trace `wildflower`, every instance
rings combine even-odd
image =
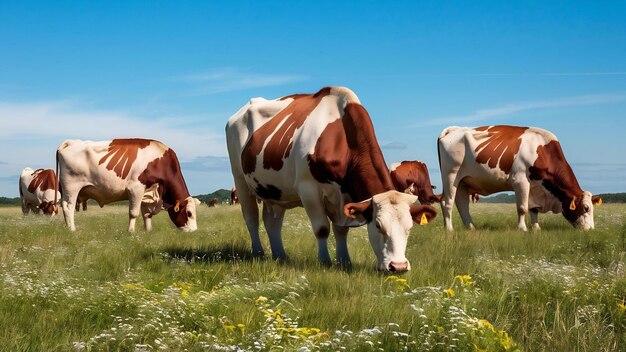
[[[244,333],[245,329],[245,325],[241,323],[240,323],[236,325],[237,327],[238,328],[239,328],[242,334]]]
[[[224,330],[228,333],[230,333],[234,332],[235,326],[233,325],[225,325],[223,326]]]
[[[438,326],[437,329],[438,333],[443,334],[445,331],[444,327],[442,326]]]
[[[454,279],[458,279],[461,284],[466,287],[472,286],[474,283],[470,275],[458,275],[454,277]]]
[[[626,312],[626,300],[624,299],[623,298],[621,303],[620,301],[618,304],[618,310],[621,314],[622,313]]]
[[[263,296],[259,296],[256,300],[256,303],[263,303],[268,301],[268,298]]]
[[[451,288],[449,288],[445,290],[444,291],[449,298],[451,298],[455,296],[455,291]]]

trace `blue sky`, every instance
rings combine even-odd
[[[438,134],[449,125],[511,124],[544,127],[557,135],[582,187],[594,193],[626,192],[626,1],[579,2],[571,1],[474,1],[470,2],[366,1],[317,1],[308,3],[293,1],[196,1],[174,2],[152,1],[5,1],[0,2],[0,196],[17,196],[17,178],[23,167],[54,167],[54,150],[66,139],[108,139],[122,137],[144,137],[162,140],[178,153],[191,193],[198,194],[232,186],[223,132],[227,118],[253,97],[275,98],[294,93],[312,93],[327,85],[344,85],[355,91],[371,116],[387,162],[420,159],[429,165],[433,182],[440,185],[435,144]]]

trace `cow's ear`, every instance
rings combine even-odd
[[[599,196],[592,196],[592,202],[594,205],[598,205],[598,206],[602,205],[603,201],[601,197]]]
[[[431,221],[436,217],[437,213],[435,208],[429,205],[410,205],[410,211],[413,221],[421,225],[424,225]]]
[[[371,207],[372,203],[371,199],[363,202],[353,203],[349,203],[345,205],[344,206],[343,211],[345,216],[353,219],[357,218],[357,216],[361,215],[364,211],[370,207]]]

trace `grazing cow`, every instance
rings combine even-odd
[[[236,187],[233,187],[231,190],[231,205],[237,204],[239,201],[239,200]]]
[[[193,231],[197,229],[196,216],[196,203],[190,195],[183,177],[175,152],[160,142],[146,139],[116,139],[108,141],[93,141],[67,140],[57,149],[57,165],[62,193],[62,204],[65,220],[70,230],[75,231],[74,212],[77,199],[95,199],[100,206],[119,200],[129,200],[129,231],[134,231],[136,219],[141,213],[146,230],[151,230],[151,217],[160,211],[162,207],[166,209],[173,223],[180,229],[186,231]]]
[[[27,167],[21,173],[19,181],[19,191],[22,209],[24,215],[28,215],[30,210],[37,215],[41,210],[45,214],[51,216],[58,214],[58,199],[60,199],[60,194],[58,190],[58,186],[57,177],[53,169],[41,169],[33,170]]]
[[[395,163],[390,166],[390,173],[392,181],[396,190],[402,192],[409,193],[418,196],[419,203],[429,205],[433,203],[441,201],[441,195],[436,195],[432,192],[437,186],[432,185],[429,176],[428,169],[425,163],[418,161],[403,161],[400,163]]]
[[[218,204],[219,200],[216,198],[212,198],[212,200],[211,198],[208,204],[209,207],[214,207]]]
[[[409,232],[414,221],[425,223],[436,216],[436,209],[427,205],[416,205],[417,196],[399,192],[395,190],[374,132],[370,117],[353,92],[344,87],[327,87],[314,94],[296,94],[273,100],[254,98],[229,119],[226,128],[227,145],[233,174],[245,220],[251,236],[253,254],[264,255],[259,236],[259,211],[255,201],[257,197],[263,200],[263,218],[274,258],[285,258],[281,235],[281,230],[285,209],[303,205],[309,217],[318,243],[318,259],[325,264],[331,264],[327,245],[331,221],[336,241],[338,263],[346,268],[351,265],[346,240],[349,227],[367,225],[370,242],[376,256],[378,270],[405,271],[411,269],[405,254]]]
[[[487,195],[503,191],[515,191],[519,220],[517,228],[526,232],[525,216],[530,210],[532,229],[540,229],[538,222],[538,213],[551,211],[555,213],[561,212],[573,226],[587,230],[594,229],[593,204],[601,204],[601,198],[582,190],[570,166],[566,160],[558,140],[551,132],[539,128],[511,126],[488,126],[473,128],[455,126],[446,128],[438,137],[438,147],[443,187],[442,209],[446,229],[452,230],[451,215],[454,200],[464,224],[470,229],[474,228],[469,211],[470,195],[475,194]]]

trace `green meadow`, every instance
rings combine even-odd
[[[288,210],[282,234],[289,259],[283,262],[251,257],[249,237],[238,206],[199,207],[198,231],[189,234],[176,231],[164,212],[153,219],[154,232],[127,233],[128,209],[122,206],[96,207],[76,215],[77,232],[69,233],[60,216],[50,220],[41,216],[23,217],[18,207],[0,208],[0,349],[4,351],[380,351],[626,351],[626,204],[607,204],[596,208],[596,231],[576,232],[561,215],[547,214],[540,216],[541,232],[516,232],[516,216],[513,204],[472,204],[477,231],[463,230],[455,209],[455,233],[445,233],[440,216],[428,225],[413,227],[407,252],[413,270],[400,276],[375,272],[375,259],[364,228],[352,229],[348,238],[353,267],[348,273],[337,267],[323,267],[317,263],[316,242],[303,209]],[[263,235],[265,250],[269,252],[267,237]],[[333,236],[328,243],[333,251]]]

